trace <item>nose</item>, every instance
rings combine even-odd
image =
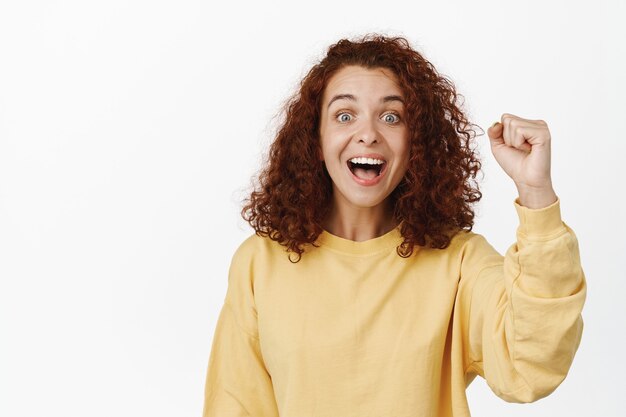
[[[362,143],[369,144],[375,143],[380,141],[380,134],[377,129],[375,125],[376,121],[367,119],[362,121],[359,125],[358,129],[354,135],[354,139],[358,142]]]

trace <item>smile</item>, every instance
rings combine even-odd
[[[382,160],[373,160],[369,158],[354,158],[347,161],[348,168],[354,181],[363,186],[370,186],[375,185],[380,182],[387,170],[387,162]]]

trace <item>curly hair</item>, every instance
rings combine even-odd
[[[431,63],[411,47],[406,38],[367,34],[356,40],[343,39],[330,46],[325,57],[310,69],[299,85],[299,89],[284,105],[283,118],[276,136],[269,149],[268,161],[258,175],[258,183],[249,198],[245,199],[241,215],[252,227],[258,236],[267,237],[286,247],[286,251],[297,254],[295,261],[288,255],[291,262],[299,262],[305,245],[313,244],[324,229],[321,225],[330,210],[332,199],[332,181],[323,161],[319,161],[321,97],[329,80],[343,66],[356,65],[369,69],[384,68],[394,72],[404,94],[410,143],[409,166],[404,177],[390,195],[394,219],[399,226],[404,241],[395,249],[400,257],[410,257],[416,245],[442,249],[448,247],[454,234],[463,229],[472,230],[474,218],[472,204],[483,198],[475,179],[482,166],[471,142],[476,135],[471,124],[458,103],[463,96],[456,92],[454,84],[444,76],[439,74]]]

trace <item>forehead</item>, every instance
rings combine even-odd
[[[390,94],[401,95],[402,91],[396,75],[390,70],[386,68],[366,68],[361,66],[351,65],[342,68],[335,73],[329,80],[323,94],[323,102],[327,102],[334,94],[354,94],[358,96],[360,94],[372,94],[381,96]]]

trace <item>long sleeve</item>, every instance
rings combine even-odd
[[[251,248],[244,244],[236,252],[230,264],[228,290],[215,329],[206,379],[203,417],[241,417],[245,416],[262,417],[277,417],[278,413],[271,378],[265,367],[259,343],[256,312],[253,295],[251,273]]]
[[[463,341],[467,364],[466,377],[469,382],[478,374],[483,377],[493,392],[505,401],[525,403],[535,401],[552,393],[566,377],[580,343],[583,330],[582,310],[586,296],[586,281],[581,265],[577,240],[573,231],[561,220],[560,199],[551,205],[541,209],[530,209],[520,205],[517,198],[514,203],[519,219],[516,243],[511,245],[503,258],[480,234],[468,240],[465,249],[457,302],[463,322]]]

